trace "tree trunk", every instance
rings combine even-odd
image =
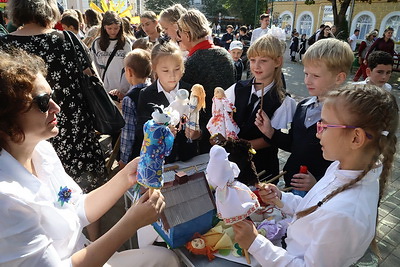
[[[334,18],[334,24],[335,24],[337,28],[337,32],[336,36],[338,39],[347,40],[348,36],[349,36],[348,27],[348,23],[346,19],[346,12],[352,0],[345,0],[341,3],[339,13],[338,11],[337,0],[331,0],[332,4],[332,10]]]

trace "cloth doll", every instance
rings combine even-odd
[[[194,130],[200,130],[199,123],[199,112],[200,110],[205,108],[205,95],[206,97],[205,91],[202,85],[198,84],[196,84],[191,88],[191,92],[189,102],[189,120],[187,124],[188,124],[189,129]]]
[[[233,104],[226,98],[224,90],[220,87],[215,87],[212,108],[212,116],[206,126],[212,136],[213,134],[221,133],[225,138],[229,138],[238,139],[237,135],[240,130],[236,123],[233,119],[232,113],[235,112],[235,108]]]
[[[175,110],[178,114],[178,121],[175,120],[177,119],[172,118],[171,120],[171,124],[175,126],[179,123],[179,125],[178,129],[181,130],[183,125],[187,122],[189,114],[189,92],[185,89],[178,89],[176,97],[174,101],[170,103],[166,110],[167,113],[173,113]]]
[[[240,171],[237,165],[228,160],[228,154],[222,146],[214,145],[210,151],[210,159],[207,168],[207,179],[210,185],[214,187],[216,191],[215,196],[218,216],[228,225],[241,221],[245,219],[259,208],[259,203],[256,196],[247,186],[240,182],[235,180]]]
[[[143,128],[144,133],[144,137],[140,154],[140,159],[138,165],[138,172],[137,176],[138,184],[142,185],[148,188],[158,189],[163,186],[162,171],[163,170],[164,158],[169,155],[172,149],[174,141],[174,136],[168,127],[171,118],[163,110],[163,106],[155,106],[155,110],[152,114],[152,119],[146,122]]]

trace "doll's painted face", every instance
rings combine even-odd
[[[214,91],[214,96],[217,98],[221,98],[225,97],[224,91],[221,87],[221,89],[216,88]]]
[[[191,243],[192,247],[195,249],[201,249],[205,248],[205,241],[203,239],[199,238],[196,238],[192,240]]]

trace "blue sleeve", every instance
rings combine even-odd
[[[125,122],[125,126],[122,129],[121,133],[120,156],[120,160],[124,163],[128,163],[130,156],[132,152],[132,148],[135,140],[135,133],[137,120],[135,103],[128,97],[124,97],[122,105],[122,111]]]

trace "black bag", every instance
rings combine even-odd
[[[308,40],[308,45],[310,46],[316,42],[316,38],[317,32],[315,32]]]
[[[80,71],[81,75],[81,88],[84,98],[84,99],[88,106],[89,110],[93,113],[94,117],[94,128],[98,131],[103,134],[113,134],[118,133],[125,124],[125,122],[120,112],[106,91],[102,83],[96,75],[90,76],[83,73],[83,69],[78,59],[77,61],[78,67]],[[71,43],[76,56],[77,57],[76,51],[72,40],[69,34],[71,33],[64,31],[66,37]],[[86,53],[83,48],[85,58],[87,62],[90,62]]]

